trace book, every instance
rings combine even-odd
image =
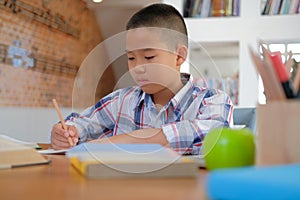
[[[289,14],[294,14],[298,13],[298,8],[300,1],[298,0],[291,0],[289,11]]]
[[[240,0],[233,0],[232,9],[232,16],[239,16],[240,14]]]
[[[273,0],[267,0],[265,3],[264,8],[262,12],[262,15],[268,15],[270,11],[270,10]]]
[[[226,169],[213,171],[208,175],[206,183],[206,193],[209,199],[241,199],[245,200],[256,199],[300,199],[300,164],[294,164],[260,167],[250,167]]]
[[[145,177],[193,177],[197,176],[199,164],[192,158],[182,156],[170,149],[157,144],[103,144],[83,143],[69,150],[66,154],[74,168],[80,173],[88,178],[124,178],[128,177],[132,178]]]
[[[211,0],[203,0],[200,13],[200,17],[205,18],[205,17],[209,17],[211,13]]]
[[[225,0],[212,0],[212,16],[225,16]]]
[[[195,0],[192,13],[192,17],[194,17],[199,18],[200,16],[202,1],[203,0]]]
[[[41,148],[37,143],[24,141],[18,139],[2,134],[0,134],[0,138],[6,140],[16,143],[24,145],[32,148],[39,149]]]
[[[193,8],[194,6],[195,0],[185,0],[184,5],[183,12],[183,16],[186,17],[192,17]]]
[[[279,14],[281,5],[282,4],[282,0],[273,0],[269,11],[269,15],[275,15]]]
[[[282,15],[290,13],[289,12],[290,4],[291,0],[283,0],[282,5],[280,9],[280,14]]]
[[[233,0],[225,0],[225,16],[232,16],[233,12]]]
[[[2,137],[0,137],[0,169],[5,169],[17,167],[27,166],[31,165],[46,164],[50,162],[50,160],[48,160],[38,153],[34,148],[6,139]]]

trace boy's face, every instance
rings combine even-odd
[[[128,66],[131,74],[136,83],[143,89],[143,91],[149,94],[154,94],[159,92],[167,88],[171,90],[180,80],[180,68],[181,62],[178,62],[179,57],[176,52],[176,50],[170,51],[166,43],[162,41],[161,33],[158,33],[152,30],[148,30],[147,28],[137,28],[139,29],[128,30],[126,37],[126,48],[128,59]]]

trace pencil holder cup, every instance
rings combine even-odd
[[[257,125],[256,156],[256,166],[276,165],[300,162],[300,147],[299,149],[300,141],[300,101],[292,100],[285,101],[271,102],[264,105],[257,105]]]

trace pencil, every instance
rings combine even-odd
[[[295,94],[297,94],[299,90],[300,84],[300,64],[298,64],[297,72],[296,73],[293,84],[294,84],[294,90]]]
[[[250,55],[255,65],[257,70],[261,76],[263,83],[267,100],[271,101],[276,100],[284,100],[285,98],[284,92],[282,87],[281,86],[271,65],[271,61],[269,60],[267,56],[265,56],[265,60],[261,60],[259,56],[249,47]]]
[[[56,99],[54,99],[52,100],[56,110],[59,118],[61,122],[62,126],[64,130],[67,130],[67,126],[66,125],[63,116],[62,118],[62,114],[59,107],[57,102]],[[71,138],[72,137],[69,137],[67,138],[70,145],[73,146],[74,146],[74,144]]]

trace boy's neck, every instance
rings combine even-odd
[[[176,85],[174,83],[174,87],[172,89],[166,88],[160,92],[152,95],[152,99],[153,101],[157,106],[157,108],[160,108],[167,104],[178,92],[184,85],[183,84],[180,80]]]

